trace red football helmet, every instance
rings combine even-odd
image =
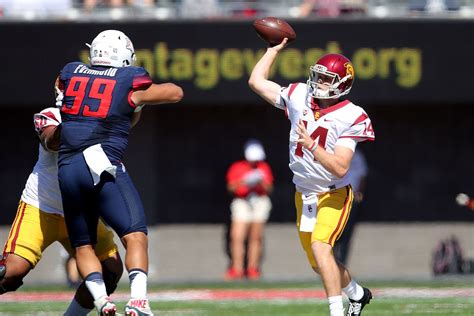
[[[350,60],[341,54],[326,54],[317,61],[315,65],[310,67],[310,74],[307,82],[310,92],[314,98],[323,99],[336,99],[349,93],[351,89],[355,76],[354,67]],[[323,82],[329,83],[329,89],[321,89],[318,84],[321,86]]]

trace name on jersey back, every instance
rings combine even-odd
[[[112,67],[105,70],[99,70],[91,69],[84,65],[80,65],[75,68],[74,73],[86,74],[95,75],[105,76],[114,77],[116,74],[118,69]]]

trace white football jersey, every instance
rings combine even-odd
[[[310,135],[323,148],[330,153],[334,153],[335,147],[340,146],[347,147],[354,151],[357,143],[368,140],[373,141],[375,137],[370,119],[364,110],[348,100],[342,101],[328,108],[322,109],[315,104],[306,84],[302,83],[294,83],[285,88],[281,92],[275,103],[276,107],[285,110],[287,116],[291,123],[289,142],[290,161],[289,166],[293,173],[293,181],[298,191],[304,194],[315,193],[319,194],[348,185],[349,181],[348,177],[338,178],[325,169],[314,157],[311,152],[297,143],[298,135],[296,131],[298,120],[303,120]]]
[[[57,161],[59,157],[57,153],[47,151],[39,144],[39,151],[38,159],[32,172],[29,176],[22,194],[21,200],[26,203],[34,206],[47,213],[57,214],[63,216],[62,200],[59,186]],[[39,134],[47,126],[58,126],[61,122],[60,110],[57,108],[47,108],[34,115],[34,122],[36,130]]]

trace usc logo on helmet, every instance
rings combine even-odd
[[[354,79],[355,75],[355,72],[352,64],[348,62],[344,64],[344,66],[346,70],[346,75],[350,75],[350,79]]]

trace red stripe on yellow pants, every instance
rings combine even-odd
[[[334,243],[339,237],[343,231],[344,227],[345,227],[349,217],[350,212],[349,211],[352,204],[353,198],[353,194],[352,190],[350,186],[347,186],[346,189],[347,195],[342,212],[341,216],[336,227],[336,228],[329,239],[329,244],[334,245]]]
[[[5,247],[5,251],[8,247],[8,244],[10,244],[10,250],[7,252],[14,252],[15,250],[16,245],[16,241],[18,238],[20,228],[24,215],[27,204],[23,202],[20,202],[18,209],[17,215],[15,219],[14,223],[10,232],[9,238]],[[12,237],[12,233],[14,232],[13,239]]]

